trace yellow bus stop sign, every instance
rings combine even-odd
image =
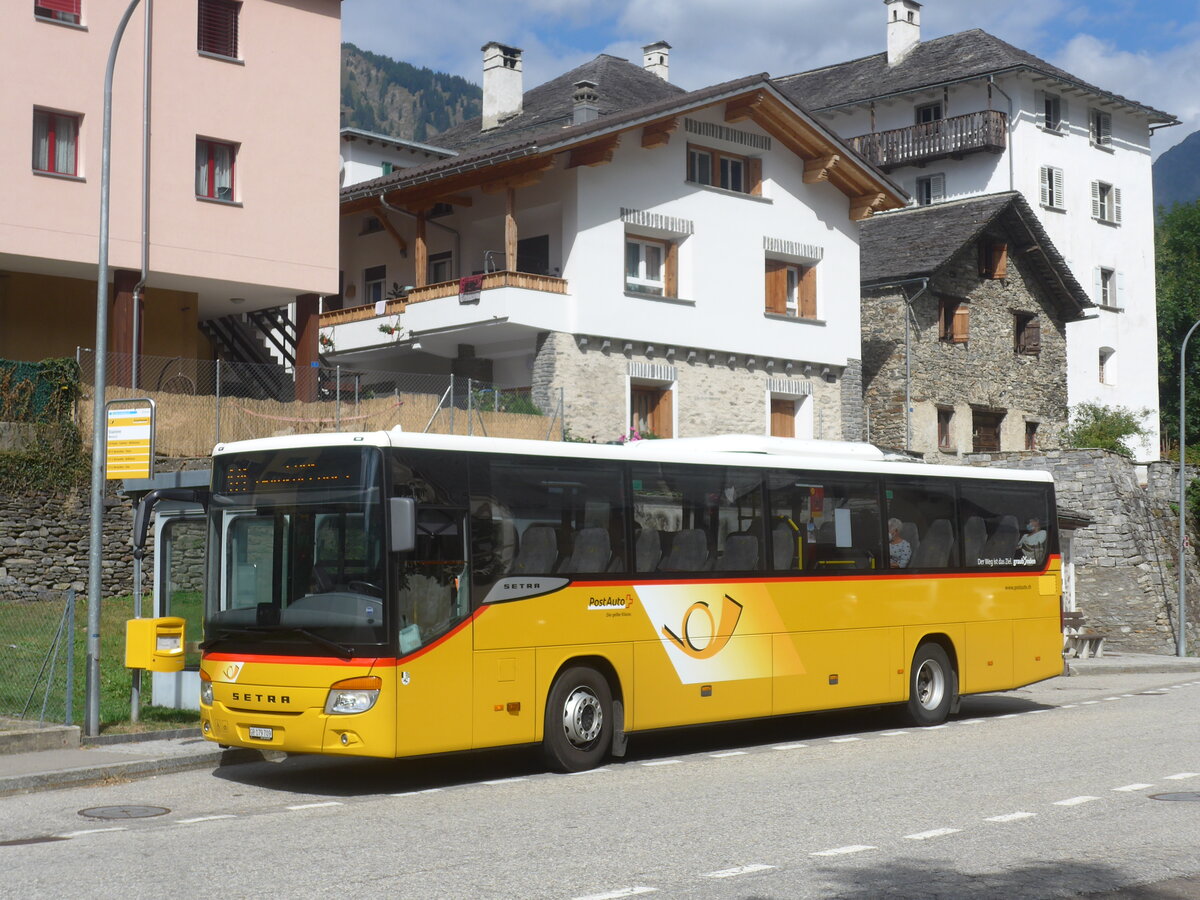
[[[106,476],[108,480],[152,477],[153,431],[152,423],[153,417],[152,406],[126,409],[106,409],[107,426],[106,435]]]

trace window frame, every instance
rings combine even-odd
[[[816,264],[807,265],[768,258],[765,262],[765,309],[768,314],[785,316],[794,319],[812,321],[818,320]]]
[[[1063,169],[1055,166],[1043,165],[1039,170],[1040,201],[1042,206],[1051,209],[1065,211],[1065,193],[1063,184],[1064,178]]]
[[[1093,106],[1089,111],[1089,140],[1095,148],[1112,151],[1113,147],[1112,134],[1112,114]]]
[[[649,434],[657,438],[669,438],[674,436],[674,401],[672,384],[654,384],[631,382],[629,386],[630,431],[637,431],[640,437],[644,438]]]
[[[929,103],[921,104],[914,106],[914,125],[927,125],[944,119],[944,108],[942,100]],[[924,115],[927,113],[933,113],[927,117]]]
[[[1121,189],[1110,183],[1096,180],[1091,182],[1092,216],[1095,221],[1114,226],[1120,226],[1122,222],[1121,199]]]
[[[373,266],[365,267],[363,271],[363,305],[372,305],[386,299],[387,269],[386,263]],[[372,296],[372,290],[378,286],[378,296]],[[379,276],[372,279],[372,275]]]
[[[939,328],[938,337],[939,341],[957,344],[964,344],[969,342],[970,336],[970,307],[966,300],[949,297],[940,297],[938,321]]]
[[[195,187],[199,189],[199,183],[201,176],[201,167],[199,161],[199,151],[202,146],[207,147],[204,166],[205,172],[205,193],[197,189],[195,194],[196,199],[219,203],[238,204],[237,189],[238,185],[237,174],[237,158],[240,147],[237,143],[201,137],[197,136],[196,140],[197,156],[196,181]],[[217,184],[216,165],[216,148],[225,148],[229,151],[228,197],[218,196],[222,186]]]
[[[750,196],[761,196],[761,158],[751,157],[701,145],[689,143],[687,149],[686,175],[685,180],[689,183]],[[742,187],[731,187],[726,181],[725,170],[732,174],[734,162],[740,167]],[[707,181],[701,179],[699,160],[707,159]]]
[[[34,17],[39,20],[60,24],[82,26],[82,0],[34,0]]]
[[[918,206],[929,206],[944,201],[946,197],[945,182],[945,173],[935,173],[929,175],[917,177],[915,181],[914,197]]]
[[[427,273],[426,284],[434,284],[452,281],[453,277],[454,266],[453,251],[444,251],[434,254],[430,254],[427,259]],[[435,266],[445,264],[447,278],[434,278]]]
[[[623,280],[625,293],[639,296],[675,298],[678,292],[678,272],[677,243],[664,238],[651,237],[627,231],[624,235]],[[659,269],[660,278],[656,281],[646,277],[646,248],[655,248],[660,252]],[[639,247],[638,275],[630,275],[630,258],[629,253],[631,244]]]
[[[1042,90],[1038,112],[1040,126],[1045,132],[1061,135],[1065,133],[1066,127],[1066,102],[1060,94]]]
[[[221,59],[240,60],[240,16],[242,4],[239,0],[197,0],[197,53]],[[227,28],[227,34],[214,34],[214,29]]]
[[[953,408],[938,406],[937,411],[937,446],[940,451],[951,452],[955,449],[953,439],[953,430],[954,412]]]
[[[1014,325],[1014,354],[1019,355],[1029,355],[1036,356],[1040,354],[1041,346],[1040,335],[1041,327],[1040,318],[1037,313],[1025,311],[1013,311]]]
[[[1024,448],[1027,451],[1034,451],[1038,450],[1037,441],[1038,428],[1040,423],[1026,420],[1025,425]]]
[[[1007,268],[1009,261],[1009,245],[1007,241],[991,240],[984,239],[979,242],[979,277],[994,280],[1002,280],[1007,278]]]
[[[82,120],[82,115],[37,107],[33,109],[33,137],[31,166],[33,173],[78,178],[80,166],[80,139]],[[62,121],[72,122],[74,131],[69,140],[71,156],[71,171],[61,170],[57,167],[59,136],[59,127]],[[39,155],[37,143],[39,117],[45,119],[47,139],[45,168],[38,165]]]

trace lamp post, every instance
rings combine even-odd
[[[1188,340],[1200,325],[1199,320],[1190,327],[1183,341],[1180,354],[1180,376],[1179,426],[1180,430],[1179,493],[1178,584],[1177,622],[1177,657],[1187,657],[1186,636],[1186,554],[1186,494],[1187,488],[1186,465],[1186,422],[1185,415],[1186,383],[1185,363]]]

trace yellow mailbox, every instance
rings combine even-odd
[[[159,617],[155,618],[138,618],[127,620],[125,667],[160,672],[178,672],[184,669],[184,643],[185,619],[178,617]]]

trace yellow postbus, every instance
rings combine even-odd
[[[414,434],[399,431],[275,438],[219,445],[213,456],[201,686],[202,734],[218,744],[309,753],[394,757],[539,743],[551,768],[577,772],[624,753],[628,734],[663,728],[900,703],[919,726],[941,723],[963,695],[1011,689],[1061,674],[1060,560],[1052,478],[1047,473],[928,465],[896,458],[867,445],[744,436],[648,441],[612,446]]]

